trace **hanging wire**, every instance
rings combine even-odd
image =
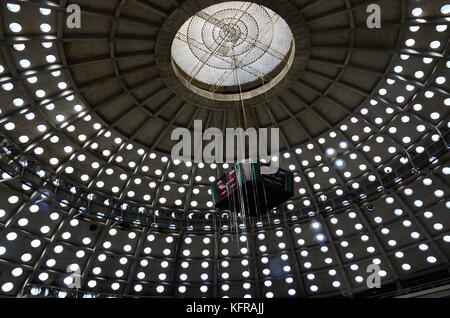
[[[234,167],[236,176],[236,191],[230,193],[230,188],[227,181],[227,191],[231,221],[235,229],[238,252],[240,254],[240,240],[239,236],[240,232],[240,222],[243,222],[242,232],[246,238],[247,254],[250,249],[247,228],[247,219],[251,227],[254,225],[251,213],[252,207],[251,200],[246,178],[246,160],[239,162],[241,158],[235,158],[238,159]],[[268,202],[267,195],[260,169],[262,168],[257,169],[250,159],[249,165],[253,199],[254,204],[253,208],[256,212],[255,219],[262,221],[262,209],[268,210]],[[241,63],[238,63],[235,48],[235,42],[231,50],[233,63],[232,72],[239,89],[239,100],[236,106],[238,125],[241,129],[241,115],[245,130],[249,128],[241,81],[239,75],[239,70]],[[242,153],[246,159],[245,139],[245,135],[242,128],[238,137]],[[261,206],[259,189],[262,189],[265,206]],[[259,68],[260,78],[263,86],[265,84],[265,80],[263,72]],[[214,123],[217,124],[216,115],[216,101],[213,102],[214,119]],[[204,66],[207,62],[215,53],[219,47],[217,47],[210,55],[208,59],[203,65]],[[269,107],[269,99],[265,91],[266,106]],[[265,211],[267,214],[269,224],[271,224],[270,215],[269,211]],[[259,156],[256,158],[248,158],[257,160],[257,165],[260,165],[259,160]],[[220,170],[217,165],[217,174],[220,178]],[[260,40],[256,39],[253,45],[256,46]],[[257,177],[261,179],[257,183]],[[223,46],[224,41],[219,46]]]

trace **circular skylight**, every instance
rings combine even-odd
[[[221,100],[235,100],[251,98],[267,91],[278,83],[284,78],[292,63],[295,51],[292,31],[284,19],[273,11],[263,6],[248,2],[232,1],[211,6],[199,12],[184,23],[178,32],[172,44],[172,56],[174,69],[178,76],[185,85],[196,93],[205,97]]]

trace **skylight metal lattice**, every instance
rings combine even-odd
[[[287,23],[277,14],[268,8],[249,2],[237,2],[217,4],[202,10],[184,24],[176,35],[172,48],[172,57],[176,66],[184,73],[190,83],[194,81],[205,87],[209,91],[215,93],[224,88],[235,89],[240,85],[252,83],[257,86],[261,86],[261,82],[270,82],[270,77],[274,77],[273,72],[286,64],[286,60],[292,49],[293,35]]]

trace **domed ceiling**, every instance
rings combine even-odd
[[[112,0],[30,1],[5,0],[1,2],[0,47],[0,170],[0,295],[39,297],[127,297],[132,296],[199,297],[348,297],[370,292],[366,284],[369,264],[379,265],[383,291],[392,291],[448,270],[450,250],[449,185],[449,75],[450,3],[445,0],[426,1],[400,0],[363,1],[359,0],[256,0],[252,5],[265,7],[285,21],[292,34],[292,47],[288,45],[278,61],[284,65],[291,54],[291,62],[274,86],[245,100],[245,114],[240,100],[211,99],[196,93],[183,83],[173,62],[173,43],[186,21],[196,16],[199,27],[212,19],[214,26],[202,40],[207,41],[231,14],[228,10],[245,10],[217,0]],[[209,187],[232,166],[228,164],[199,164],[171,159],[173,129],[193,128],[195,120],[203,120],[204,128],[241,128],[243,114],[252,128],[280,128],[282,154],[278,159],[282,168],[294,172],[295,197],[262,218],[233,220],[228,212],[215,210]],[[237,42],[246,29],[250,39],[255,26],[251,16],[238,27],[226,34]],[[69,27],[67,8],[75,4],[81,8],[81,28]],[[381,8],[381,28],[369,28],[367,22],[373,2]],[[282,47],[256,42],[260,50],[275,56]],[[196,15],[211,6],[217,6],[212,16]],[[78,273],[80,284],[75,293],[73,273]],[[236,85],[231,79],[226,86]]]

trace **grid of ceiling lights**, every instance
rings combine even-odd
[[[351,204],[341,213],[315,216],[307,220],[287,223],[282,217],[274,217],[272,227],[253,230],[194,233],[180,229],[159,229],[139,227],[128,229],[117,227],[112,220],[99,218],[94,222],[63,203],[56,202],[3,173],[0,196],[0,295],[17,295],[29,284],[67,287],[75,281],[69,273],[80,273],[82,290],[121,295],[151,295],[249,297],[280,297],[342,293],[348,296],[353,290],[365,290],[366,269],[369,264],[380,264],[382,278],[385,283],[407,274],[448,263],[450,238],[448,217],[450,202],[446,193],[450,168],[447,164],[435,161],[428,172],[418,173],[417,178],[371,202],[377,209]],[[10,54],[0,56],[0,92],[9,101],[0,107],[0,131],[28,155],[46,167],[92,189],[138,205],[159,206],[181,211],[214,211],[208,188],[226,166],[221,167],[171,161],[167,155],[148,152],[109,129],[76,96],[61,61],[56,34],[58,7],[24,1],[2,2],[3,31],[7,41],[0,41]],[[450,128],[448,120],[450,101],[448,86],[450,63],[448,59],[448,21],[450,17],[450,5],[442,1],[419,3],[412,1],[407,18],[412,21],[406,28],[405,37],[393,60],[392,70],[359,111],[335,129],[315,140],[283,154],[279,159],[283,166],[295,172],[296,197],[284,207],[288,211],[313,211],[316,200],[323,200],[326,193],[345,196],[344,185],[357,190],[361,185],[358,181],[375,182],[380,167],[388,174],[392,166],[406,164],[414,154],[423,152],[428,144],[440,141],[440,128]],[[427,19],[428,11],[436,9],[447,21]],[[41,288],[30,290],[31,295],[40,296]]]

